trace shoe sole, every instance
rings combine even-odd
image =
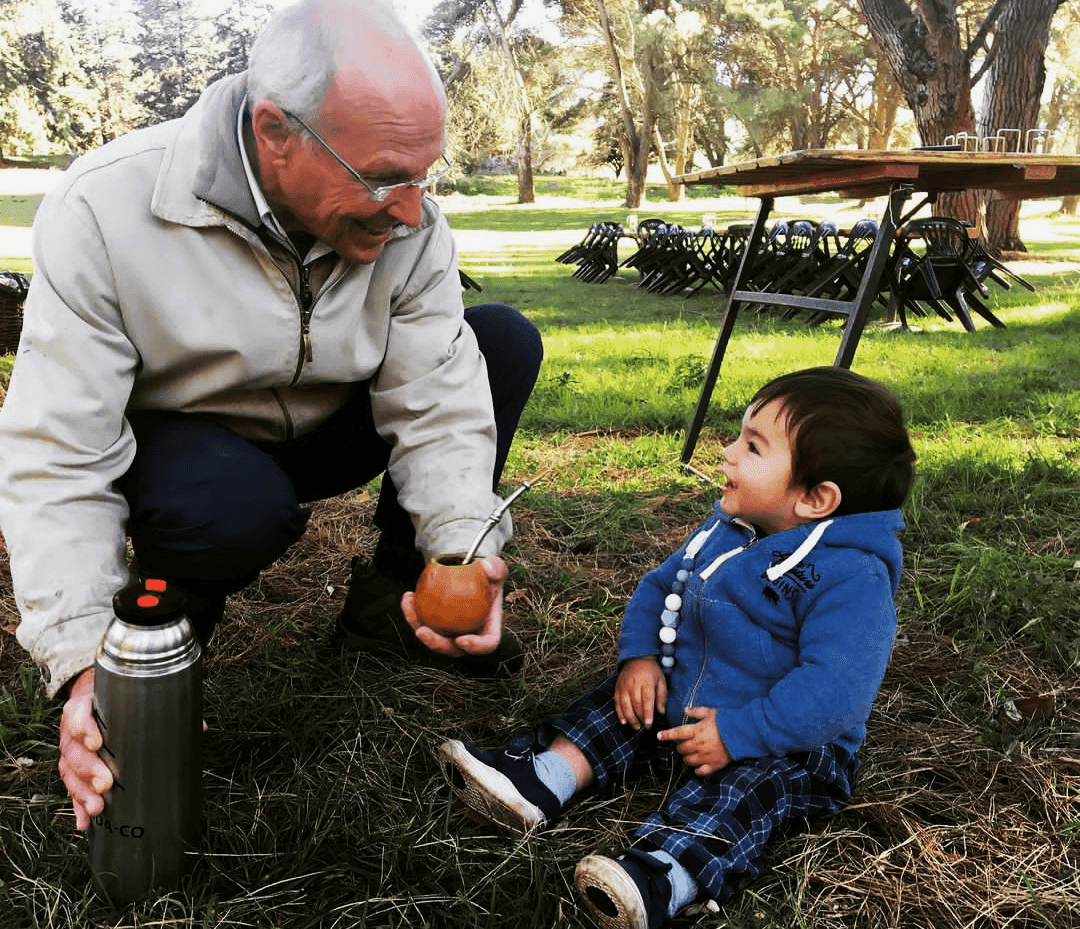
[[[421,649],[417,648],[414,655],[401,643],[365,636],[351,629],[339,618],[331,637],[331,641],[342,653],[371,653],[401,657],[416,657],[421,655]]]
[[[410,659],[432,667],[456,671],[475,678],[492,678],[509,677],[518,673],[524,665],[524,650],[518,639],[511,633],[504,631],[502,642],[495,652],[487,655],[465,655],[458,657],[439,655],[430,651],[415,638],[406,641],[399,638],[392,640],[367,636],[355,630],[339,615],[335,621],[335,627],[331,635],[331,643],[342,653],[370,653]]]
[[[575,887],[596,921],[604,929],[648,929],[648,922],[641,894],[628,872],[610,858],[598,855],[590,855],[580,861],[575,870]]]
[[[471,810],[483,816],[486,820],[519,836],[526,836],[545,824],[543,811],[523,797],[509,778],[472,755],[460,740],[451,740],[440,746],[439,757],[448,778],[458,792],[460,800]]]

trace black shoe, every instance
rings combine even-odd
[[[544,785],[535,771],[532,751],[516,756],[507,750],[495,752],[476,749],[458,740],[451,740],[440,745],[439,754],[447,778],[457,790],[464,805],[484,819],[519,835],[525,835],[555,819],[561,810],[561,804],[553,792]]]
[[[478,677],[511,675],[520,671],[524,663],[524,650],[519,639],[504,628],[499,645],[492,653],[454,658],[434,654],[416,638],[415,632],[406,621],[400,607],[402,595],[413,588],[401,580],[354,558],[352,578],[343,609],[336,619],[333,641],[344,651],[380,652],[410,658],[431,666],[457,669]]]
[[[596,920],[603,929],[659,929],[667,920],[667,911],[671,898],[671,884],[666,876],[671,866],[638,849],[628,849],[614,859],[599,855],[590,855],[580,861],[575,869],[575,885]]]
[[[352,562],[352,574],[343,609],[337,617],[333,640],[345,651],[385,652],[406,657],[419,657],[428,650],[416,639],[414,631],[405,620],[400,607],[403,594],[411,589],[406,583],[386,573],[376,570],[370,563],[361,565],[357,556]]]

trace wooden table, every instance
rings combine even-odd
[[[872,151],[868,150],[807,150],[675,177],[678,183],[735,186],[740,195],[760,198],[760,206],[731,288],[708,371],[684,441],[680,460],[688,469],[691,460],[741,304],[761,304],[830,311],[847,317],[834,365],[850,368],[899,225],[942,192],[967,189],[994,190],[1007,198],[1032,199],[1080,193],[1080,156],[939,150]],[[888,196],[887,204],[855,298],[845,301],[743,290],[748,257],[757,253],[776,197],[837,191],[843,197],[866,199]],[[916,191],[927,194],[926,199],[903,215],[904,206]]]

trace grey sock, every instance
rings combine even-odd
[[[576,778],[573,769],[568,761],[558,752],[548,750],[534,756],[533,761],[535,771],[542,783],[555,794],[561,804],[565,805],[577,790]]]
[[[666,876],[671,886],[671,897],[668,908],[668,918],[674,917],[679,909],[692,903],[698,894],[698,885],[692,876],[673,856],[662,850],[651,850],[647,853],[661,862],[671,865],[671,869]]]

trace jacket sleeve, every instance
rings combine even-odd
[[[797,665],[760,698],[738,708],[718,708],[716,725],[732,758],[776,756],[812,749],[864,728],[884,675],[895,637],[896,617],[891,584],[885,565],[873,556],[863,556],[858,570],[822,590],[816,590],[804,606],[805,614],[800,628]]]
[[[107,251],[96,232],[93,214],[63,185],[45,199],[34,223],[34,274],[25,307],[23,331],[10,385],[0,416],[0,524],[10,551],[12,579],[21,619],[16,638],[47,671],[47,690],[51,696],[69,679],[93,663],[96,649],[112,616],[111,596],[127,579],[124,526],[128,507],[112,483],[127,471],[134,455],[134,441],[123,415],[139,358],[121,327]]]
[[[465,322],[456,250],[446,219],[439,216],[430,230],[401,295],[393,303],[385,358],[370,393],[377,429],[392,447],[388,470],[397,489],[400,505],[412,515],[419,545],[425,555],[466,551],[487,517],[500,501],[491,488],[495,457],[495,423],[485,361],[470,326]],[[479,555],[498,554],[511,534],[509,513],[485,539]]]

